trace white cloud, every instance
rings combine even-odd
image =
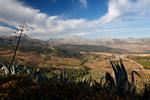
[[[29,30],[28,34],[33,33],[31,34],[35,34],[34,38],[35,36],[36,38],[36,34],[34,33],[41,33],[41,36],[43,36],[43,34],[47,34],[48,36],[46,37],[51,36],[48,34],[56,34],[62,32],[63,34],[65,30],[72,29],[76,29],[76,28],[81,26],[87,21],[83,19],[65,19],[67,20],[60,18],[62,17],[56,16],[48,16],[47,14],[43,13],[41,13],[38,9],[34,9],[30,7],[29,7],[22,3],[16,0],[0,0],[0,22],[7,23],[7,24],[16,26],[24,21],[25,21],[29,29]]]
[[[79,0],[80,3],[83,8],[87,8],[88,7],[87,0]]]
[[[55,32],[59,32],[64,31],[68,29],[75,29],[84,25],[85,22],[86,24],[86,20],[82,19],[69,19],[65,20],[60,18],[61,17],[55,16],[51,16],[53,17],[49,17],[47,21],[47,27],[51,27],[53,30],[50,31]]]
[[[0,0],[0,14],[1,22],[2,20],[7,22],[9,24],[14,24],[14,25],[18,23],[21,23],[24,19],[27,23],[32,24],[37,24],[41,25],[44,24],[45,19],[48,17],[45,13],[40,13],[40,11],[36,9],[34,9],[30,7],[25,6],[24,4],[16,0]]]
[[[8,35],[6,36],[14,35],[13,32],[15,31],[12,29],[4,26],[0,26],[0,36],[3,36]]]
[[[49,16],[45,13],[40,12],[40,10],[30,7],[17,0],[0,0],[0,22],[6,23],[13,26],[17,26],[18,25],[24,21],[27,23],[29,30],[26,34],[31,35],[35,38],[44,39],[49,39],[52,35],[59,34],[64,35],[62,34],[67,34],[84,35],[89,34],[89,29],[91,33],[92,33],[98,30],[101,30],[101,28],[96,28],[99,27],[105,28],[107,25],[104,24],[109,23],[115,20],[121,20],[125,17],[126,18],[130,18],[132,17],[134,19],[138,17],[141,18],[147,17],[150,12],[150,0],[138,0],[134,2],[133,2],[130,0],[109,0],[107,13],[103,16],[95,20],[90,21],[85,19],[64,19],[59,16]],[[87,7],[87,1],[85,0],[79,0],[79,2],[83,5],[81,6]],[[8,31],[4,32],[4,25],[3,27],[3,34],[5,34],[10,31]],[[2,31],[0,31],[0,34],[2,34]],[[123,23],[124,23],[124,21],[120,22]],[[10,30],[8,29],[6,28],[6,30]],[[132,13],[131,15],[129,14]]]
[[[100,17],[100,22],[105,24],[106,23],[107,23],[117,18],[123,14],[126,13],[131,10],[131,6],[129,0],[109,0],[108,7],[108,11],[101,19]]]
[[[99,22],[104,24],[107,23],[108,23],[120,17],[123,18],[121,17],[125,17],[124,16],[129,18],[129,16],[132,16],[133,19],[145,16],[150,13],[150,9],[149,4],[150,6],[150,0],[135,0],[137,1],[129,0],[109,0],[108,7],[108,11],[104,16],[99,19]]]

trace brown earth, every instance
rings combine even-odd
[[[64,67],[69,67],[67,66],[74,68],[81,67],[81,63],[80,59],[74,58],[64,58],[52,57],[46,60],[45,59],[43,55],[33,52],[24,53],[20,52],[17,52],[16,61],[18,61],[22,63],[27,63],[35,66],[39,66],[42,67],[52,65]],[[106,53],[105,55],[101,56],[103,55],[99,56],[103,58],[97,59],[93,59],[93,58],[87,61],[84,65],[92,69],[91,71],[93,78],[100,78],[98,77],[102,74],[104,75],[106,72],[113,73],[112,67],[111,67],[109,58],[110,56],[107,57]],[[127,71],[130,76],[133,70],[137,70],[141,75],[141,76],[145,77],[145,74],[149,75],[150,74],[150,70],[143,69],[141,65],[131,60],[126,58],[122,58],[123,64],[124,64]],[[0,57],[12,58],[13,56],[13,51],[9,50],[5,51],[0,51]],[[143,53],[142,57],[144,55]]]

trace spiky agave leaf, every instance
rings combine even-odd
[[[117,86],[119,82],[119,76],[121,76],[117,74],[119,74],[117,69],[117,65],[116,62],[110,61],[112,67],[115,75],[115,81]]]
[[[128,78],[126,70],[121,60],[118,62],[116,62],[110,61],[112,67],[115,75],[115,79],[117,90],[120,95],[122,95],[126,94],[126,93],[128,89]]]
[[[131,76],[131,87],[132,99],[135,99],[136,98],[137,90],[135,84],[135,79],[134,81],[135,77],[134,79],[134,74],[139,75],[137,76],[141,77],[139,73],[135,71],[132,71]]]
[[[106,80],[105,87],[108,87],[107,88],[107,89],[110,93],[114,93],[116,87],[114,79],[111,75],[111,73],[110,75],[107,71],[106,76]],[[107,86],[106,86],[106,85],[107,85]]]
[[[11,68],[11,72],[12,76],[14,73],[15,75],[16,69],[15,65],[12,65]]]
[[[135,81],[134,78],[135,80],[134,75],[135,74],[140,77],[142,76],[136,71],[132,71],[131,76],[131,81],[132,85],[135,85]]]
[[[119,75],[118,74],[114,64],[113,61],[110,60],[110,63],[113,69],[115,76],[115,77]]]
[[[105,76],[101,77],[100,82],[100,84],[102,87],[102,83],[105,78]]]
[[[7,74],[5,75],[9,74],[9,70],[7,66],[3,65],[1,66],[4,66],[0,69],[4,70],[4,74]]]
[[[122,62],[121,58],[120,61],[121,67],[125,75],[126,76],[127,76],[127,72],[123,63]]]

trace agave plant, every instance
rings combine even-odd
[[[142,76],[137,72],[136,71],[132,71],[131,76],[131,80],[132,86],[135,86],[135,81],[134,74],[135,74],[140,77]]]
[[[4,70],[4,74],[9,74],[9,70],[7,66],[3,64],[2,63],[1,67],[2,65],[1,70]]]
[[[115,82],[112,76],[108,73],[107,72],[105,78],[106,76],[106,81],[104,85],[104,86],[108,91],[108,92],[112,94],[115,93],[116,90],[115,89],[116,87]]]
[[[11,75],[16,73],[16,67],[17,65],[10,66],[12,65],[6,63],[4,65],[3,63],[1,69],[3,70],[5,75],[10,74],[11,74]]]
[[[116,90],[119,95],[124,96],[127,94],[128,86],[128,77],[127,72],[121,60],[118,62],[114,61],[110,61],[110,63],[113,69],[115,76],[115,84]]]
[[[136,71],[132,71],[131,76],[131,90],[130,90],[132,94],[132,99],[135,99],[136,98],[137,90],[135,84],[135,79],[134,74],[135,74],[140,77],[142,76],[137,72]]]
[[[2,65],[1,69],[4,70],[4,74],[15,74],[16,70],[15,72],[16,69],[16,66],[15,65],[11,66],[10,64],[5,64],[7,63],[3,64]]]

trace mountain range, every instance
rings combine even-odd
[[[97,51],[99,50],[97,49],[101,49],[100,52],[102,49],[102,52],[107,51],[105,52],[116,51],[121,51],[125,52],[125,51],[137,53],[144,53],[142,52],[150,53],[150,38],[136,38],[118,39],[106,38],[92,39],[88,39],[77,37],[60,38],[56,38],[50,39],[46,41],[39,40],[37,39],[33,39],[26,36],[22,36],[21,39],[20,45],[22,49],[22,50],[26,51],[30,50],[29,51],[39,50],[40,51],[45,50],[49,50],[49,48],[56,47],[60,49],[60,47],[63,48],[72,48],[80,50],[81,50],[82,47],[82,50],[88,49],[86,50],[89,51],[89,47],[93,52],[93,49]],[[18,38],[17,36],[1,36],[0,39],[0,48],[14,48],[17,42]],[[27,48],[29,49],[26,49]],[[84,48],[86,49],[83,49]]]
[[[82,45],[101,45],[113,48],[118,48],[126,50],[130,52],[138,52],[136,53],[150,52],[150,38],[129,38],[125,39],[105,38],[93,39],[89,39],[79,38],[72,37],[68,38],[62,38],[52,39],[48,40],[48,44],[53,45],[71,44],[77,45],[75,44]]]

